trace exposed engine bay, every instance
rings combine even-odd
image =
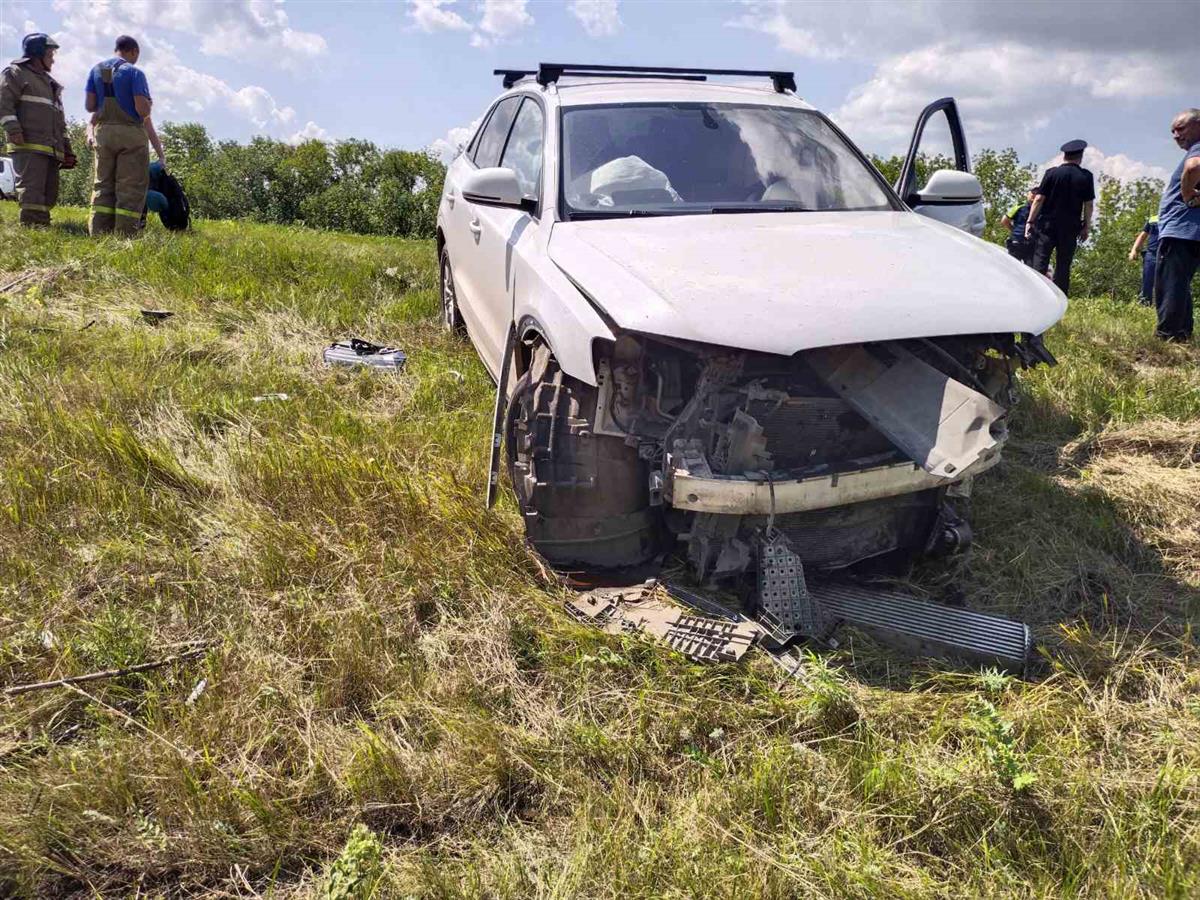
[[[967,507],[973,478],[996,464],[1007,437],[1006,413],[1015,401],[1014,376],[1017,368],[1055,362],[1037,337],[983,334],[818,348],[787,357],[642,336],[624,335],[595,348],[597,388],[563,375],[542,343],[527,347],[528,370],[513,392],[507,419],[510,470],[531,543],[556,567],[609,568],[636,565],[660,553],[678,551],[698,585],[753,585],[750,613],[784,641],[795,635],[818,636],[828,627],[811,598],[808,583],[867,568],[902,569],[921,554],[959,554],[971,543]]]

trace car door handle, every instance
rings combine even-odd
[[[469,222],[468,226],[471,232],[478,237],[482,232],[482,226],[479,220],[477,219]]]

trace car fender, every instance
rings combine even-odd
[[[526,278],[517,280],[513,318],[519,338],[525,339],[534,334],[540,335],[546,342],[562,370],[568,375],[593,386],[597,383],[592,347],[597,339],[612,341],[616,335],[581,291],[550,259],[546,251],[550,229],[546,228],[542,245],[524,261]]]

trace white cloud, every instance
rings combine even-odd
[[[534,20],[527,10],[527,0],[483,0],[483,15],[471,39],[472,47],[487,47],[507,38],[534,24]]]
[[[444,137],[436,139],[429,145],[429,149],[447,165],[458,155],[459,149],[467,143],[475,132],[482,120],[482,115],[468,125],[451,128]]]
[[[62,84],[80,85],[94,62],[111,54],[114,34],[130,33],[138,37],[143,52],[138,66],[147,72],[155,105],[155,120],[194,118],[216,109],[223,109],[252,124],[254,128],[280,138],[295,130],[296,110],[278,102],[270,92],[258,85],[235,86],[217,76],[187,66],[181,60],[173,44],[145,26],[149,20],[159,27],[183,31],[198,13],[194,3],[165,4],[157,0],[126,0],[120,4],[99,0],[86,4],[56,0],[55,7],[62,15],[60,29],[53,34],[61,46],[53,73]],[[263,4],[250,0],[232,0],[212,6],[211,17],[227,24],[239,15],[252,17],[279,43],[309,40],[302,31],[287,33],[286,20],[274,15],[275,4]],[[82,115],[82,99],[75,93],[78,108],[68,111],[72,115]],[[311,43],[304,52],[310,52],[315,45]]]
[[[1153,178],[1165,181],[1169,174],[1166,169],[1133,159],[1124,154],[1107,155],[1097,148],[1090,146],[1085,149],[1081,166],[1093,172],[1095,176],[1107,175],[1122,181],[1130,181],[1145,178]],[[1049,168],[1062,162],[1061,155],[1057,155],[1039,166],[1038,178]]]
[[[1012,145],[1028,140],[1067,110],[1086,110],[1117,101],[1131,104],[1176,93],[1195,78],[1194,30],[1179,25],[1194,18],[1195,0],[1157,0],[1152,15],[1132,15],[1120,4],[1075,0],[1038,4],[982,0],[926,0],[901,4],[888,0],[809,0],[799,3],[776,0],[744,0],[727,25],[770,35],[780,50],[812,59],[850,59],[871,64],[872,74],[851,91],[834,117],[859,143],[881,153],[903,150],[919,111],[930,100],[948,95],[957,98],[973,146]]]
[[[330,136],[327,130],[316,123],[312,121],[308,121],[306,125],[301,129],[293,134],[287,139],[287,143],[297,145],[309,140],[316,140],[327,141]]]
[[[465,19],[451,8],[456,0],[410,0],[410,16],[421,31],[432,32],[442,30],[470,30],[470,26]]]
[[[1079,50],[1050,53],[1019,43],[986,43],[969,46],[936,44],[896,55],[880,61],[871,77],[852,91],[833,117],[857,142],[892,151],[902,148],[922,107],[933,98],[949,95],[955,96],[974,142],[1010,144],[1047,125],[1062,108],[1073,103],[1117,97],[1132,99],[1170,91],[1176,75],[1170,64],[1147,54],[1101,55]]]
[[[623,24],[619,14],[618,0],[573,0],[568,9],[582,25],[586,33],[592,38],[615,36],[622,28]]]
[[[235,57],[253,51],[258,58],[285,68],[295,68],[326,53],[328,48],[325,38],[318,33],[299,31],[291,27],[283,3],[275,0],[129,0],[110,7],[109,0],[92,0],[91,9],[106,8],[105,18],[109,20],[118,15],[132,26],[131,30],[162,29],[182,32],[198,40],[199,51],[208,56]],[[55,8],[65,14],[68,9],[83,5],[66,0],[55,0]]]
[[[479,18],[472,24],[456,10],[456,0],[409,0],[409,16],[416,28],[424,32],[451,31],[470,32],[470,43],[472,47],[482,48],[489,47],[534,24],[534,19],[528,10],[528,0],[481,0],[474,8],[480,12]],[[615,0],[596,0],[601,3],[610,2],[615,6]]]

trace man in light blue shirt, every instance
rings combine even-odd
[[[1172,121],[1172,135],[1178,146],[1186,151],[1185,156],[1171,177],[1161,201],[1158,218],[1160,240],[1155,281],[1155,300],[1158,316],[1156,335],[1166,341],[1185,342],[1191,339],[1194,325],[1191,283],[1200,265],[1200,109],[1192,108],[1181,113]]]

